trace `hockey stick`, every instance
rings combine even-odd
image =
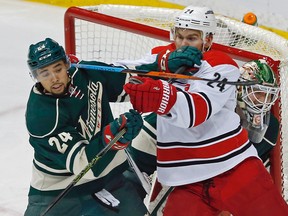
[[[125,151],[127,158],[128,162],[130,166],[133,170],[137,176],[139,180],[142,185],[143,188],[146,192],[148,196],[151,191],[151,184],[147,177],[147,176],[144,175],[140,170],[129,153],[127,149],[125,149]],[[182,66],[176,70],[175,74],[181,74],[186,70],[186,66]],[[171,78],[166,82],[171,83],[175,80],[172,78]],[[135,82],[135,83],[139,84],[138,80],[134,80]]]
[[[127,149],[125,149],[125,151],[127,158],[129,164],[132,169],[133,169],[139,180],[142,185],[143,188],[147,194],[149,194],[151,190],[151,185],[148,179],[146,178],[145,177],[138,167],[133,159],[129,153]]]
[[[127,69],[119,67],[106,66],[92,65],[88,65],[79,63],[77,64],[70,64],[73,66],[77,68],[89,69],[94,70],[110,72],[123,73],[131,73],[140,75],[145,76],[159,77],[171,79],[180,79],[199,80],[206,81],[212,83],[219,83],[233,85],[249,86],[251,85],[260,84],[259,82],[253,81],[235,81],[219,80],[219,78],[211,79],[203,78],[190,75],[179,74],[173,73],[168,73],[155,71],[139,70]]]
[[[157,216],[157,213],[162,204],[164,203],[167,198],[174,188],[174,187],[171,186],[167,188],[163,191],[163,193],[159,199],[154,201],[154,207],[149,211],[148,209],[148,215],[151,216]]]
[[[50,204],[46,209],[41,215],[42,216],[46,215],[67,193],[77,184],[80,180],[96,163],[103,155],[105,155],[108,150],[123,136],[126,131],[126,128],[123,128],[122,130],[118,132],[112,140],[90,161],[87,165],[72,181]]]
[[[151,205],[147,204],[147,207],[146,205],[148,212],[146,213],[150,216],[157,216],[157,213],[161,206],[165,201],[168,196],[172,191],[175,188],[171,186],[164,189],[162,188],[160,192],[158,194],[162,193],[161,194],[161,198],[160,196],[157,200],[158,195],[154,198],[156,199],[152,201],[150,200],[149,202],[149,197],[148,195],[148,201],[150,204]],[[182,66],[176,70],[175,74],[180,74],[184,73],[187,68],[186,66]],[[152,191],[152,187],[153,186],[153,190],[154,188],[156,183],[160,184],[157,180],[157,175],[154,180],[154,184],[152,185],[151,188]],[[170,78],[167,82],[171,84],[172,83],[176,80],[174,78]],[[161,193],[162,189],[164,191]],[[153,191],[150,192],[152,193],[155,191]],[[152,206],[151,203],[151,202],[153,202]],[[151,194],[150,196],[152,196],[152,194]],[[144,202],[145,204],[145,199]]]

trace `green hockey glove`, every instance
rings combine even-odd
[[[125,127],[127,130],[125,134],[113,145],[112,149],[117,150],[121,150],[127,147],[130,143],[139,133],[143,125],[143,121],[141,116],[139,113],[132,109],[130,109],[129,112],[122,114],[112,122],[104,128],[103,137],[103,142],[105,145],[109,143],[115,136],[119,131]]]
[[[201,60],[203,56],[201,51],[194,47],[190,46],[182,46],[182,47],[175,50],[167,54],[166,54],[165,58],[164,56],[160,59],[159,67],[160,65],[160,71],[172,72],[173,74],[179,68],[182,66],[187,66],[187,68],[192,68],[196,65],[200,66],[201,64]]]

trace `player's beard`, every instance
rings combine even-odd
[[[66,86],[64,83],[62,83],[61,88],[63,88],[63,89],[60,93],[58,90],[58,92],[53,90],[51,86],[51,90],[50,91],[53,96],[58,97],[62,97],[66,95],[68,91],[68,87],[70,83],[71,82],[67,83],[66,82]]]

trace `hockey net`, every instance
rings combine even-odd
[[[67,53],[76,54],[80,59],[89,60],[96,60],[108,63],[112,63],[118,60],[127,59],[138,59],[142,57],[153,47],[166,44],[170,42],[169,35],[169,31],[175,17],[181,10],[163,8],[117,5],[98,5],[93,7],[84,7],[82,8],[72,7],[67,10],[65,14],[65,45]],[[278,141],[271,154],[270,159],[270,172],[277,186],[287,201],[288,199],[288,184],[287,180],[288,168],[288,151],[287,143],[288,141],[288,103],[287,99],[288,75],[288,53],[287,40],[269,31],[253,26],[248,25],[233,19],[220,15],[216,15],[217,21],[217,29],[214,39],[213,49],[217,49],[227,53],[241,66],[244,62],[260,58],[265,59],[276,72],[281,86],[281,93],[280,98],[273,107],[272,111],[279,120],[281,127],[280,135]],[[113,111],[116,115],[122,113],[130,108],[130,103],[125,105],[121,104],[113,104]]]

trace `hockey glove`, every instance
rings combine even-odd
[[[115,136],[119,131],[125,127],[127,130],[125,134],[112,146],[112,149],[117,150],[121,150],[125,148],[130,144],[131,140],[135,138],[139,133],[143,125],[143,121],[141,116],[139,113],[132,109],[130,109],[129,112],[122,114],[112,122],[104,128],[103,137],[103,142],[105,145],[109,143]]]
[[[70,62],[70,63],[74,63],[76,64],[81,60],[79,60],[77,56],[76,58],[76,56],[72,54],[68,54],[68,58]]]
[[[190,46],[181,46],[183,47],[179,48],[172,52],[166,53],[165,55],[159,54],[157,55],[163,55],[158,57],[157,56],[160,71],[172,72],[172,73],[176,72],[179,67],[183,66],[187,66],[187,68],[193,68],[195,64],[199,66],[201,65],[202,53],[201,51],[194,47]]]
[[[139,66],[135,66],[136,70],[141,70],[154,71],[158,71],[158,66],[157,59],[154,63],[148,64],[144,64]]]
[[[136,77],[131,77],[131,82],[124,85],[124,89],[129,96],[130,96],[130,100],[135,110],[139,112],[154,112],[161,115],[163,114],[167,114],[175,103],[177,96],[177,92],[176,87],[162,80],[153,80],[152,78]],[[135,80],[139,80],[136,83]]]

